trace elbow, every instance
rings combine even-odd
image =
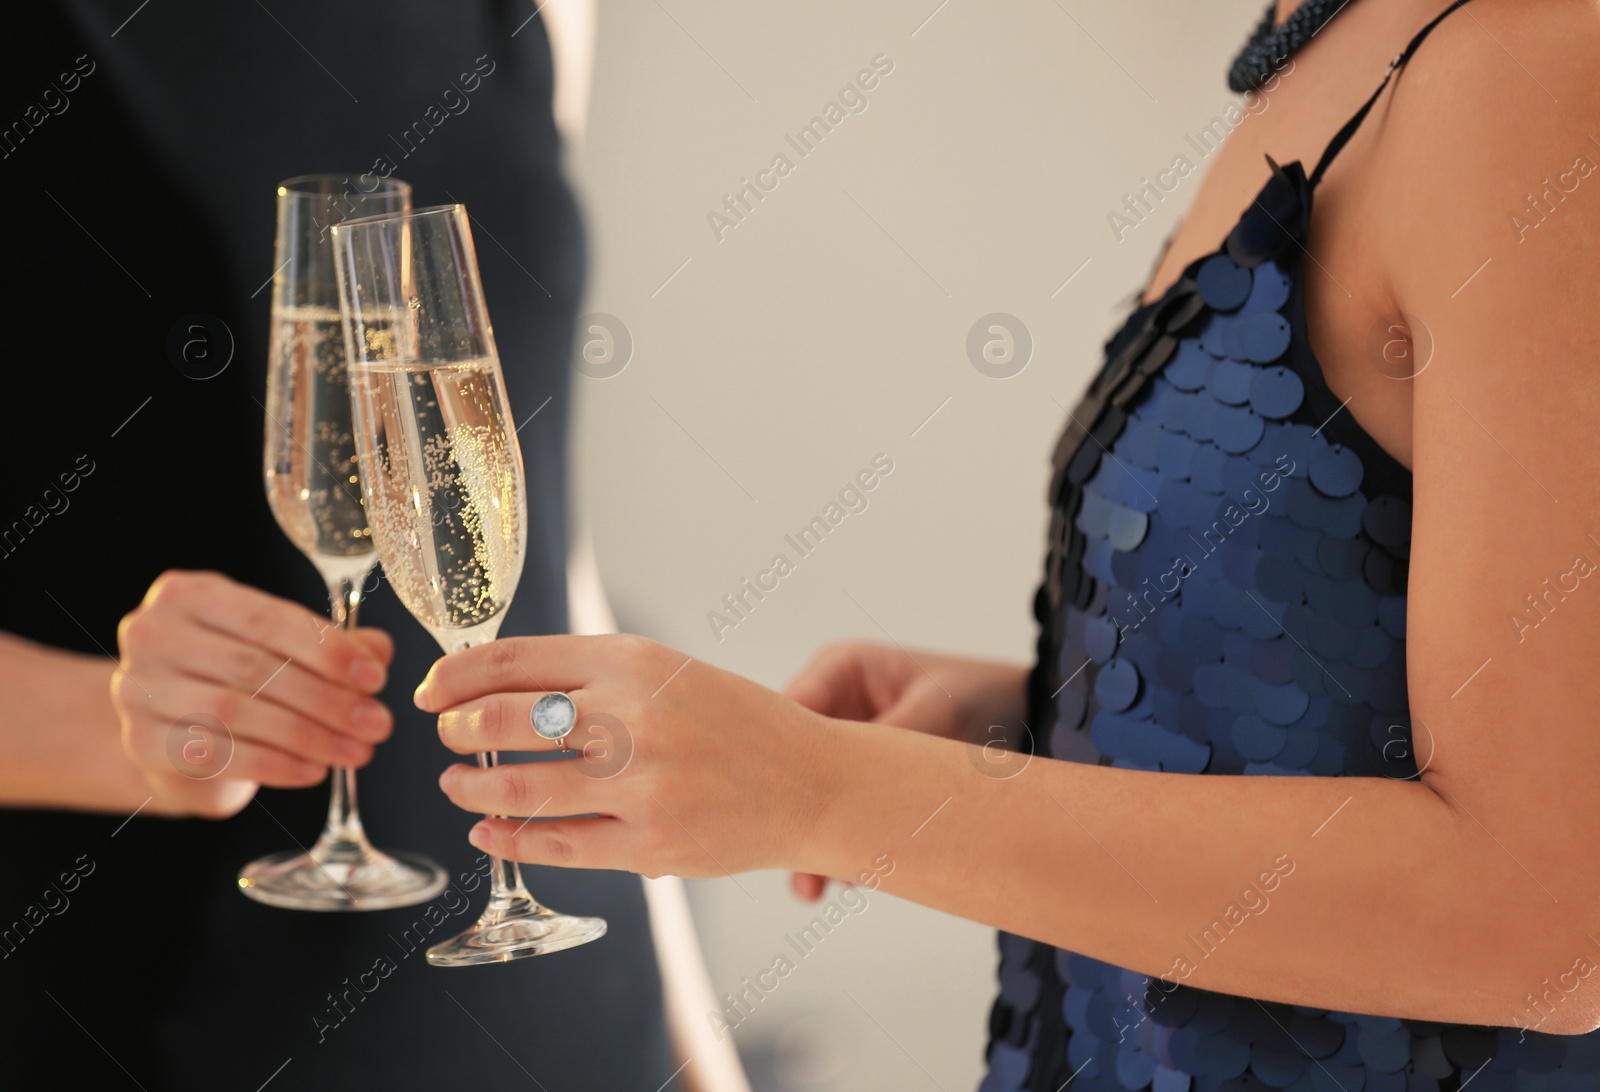
[[[1568,1036],[1585,1035],[1600,1029],[1600,1008],[1590,999],[1589,1003],[1579,1006],[1574,999],[1549,1014],[1543,1022],[1524,1027],[1524,1031],[1535,1031],[1549,1035]]]
[[[1528,972],[1525,978],[1526,985],[1519,987],[1523,992],[1513,1005],[1516,1016],[1511,1025],[1522,1030],[1524,1037],[1531,1032],[1562,1036],[1584,1035],[1600,1029],[1600,974],[1596,974],[1597,963],[1581,953],[1558,973],[1544,972],[1543,977],[1535,977],[1535,972]]]
[[[1579,1014],[1570,1012],[1554,1014],[1544,1023],[1522,1029],[1524,1033],[1531,1032],[1560,1036],[1582,1036],[1600,1029],[1600,1015],[1593,1012]]]

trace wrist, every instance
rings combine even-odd
[[[802,735],[802,752],[791,767],[801,773],[787,781],[795,796],[792,818],[778,834],[782,858],[775,866],[799,872],[837,877],[839,862],[851,856],[851,813],[859,799],[854,772],[865,760],[861,753],[861,736],[874,726],[809,712],[810,721]]]
[[[785,858],[777,867],[836,878],[849,883],[866,882],[861,875],[882,874],[882,861],[905,853],[905,841],[933,809],[953,793],[951,772],[959,763],[957,748],[967,749],[964,744],[883,725],[820,717],[810,736],[811,754],[795,784],[805,810],[784,841]]]

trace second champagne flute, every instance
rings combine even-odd
[[[464,206],[452,205],[342,223],[332,229],[350,374],[360,478],[378,556],[398,597],[448,654],[495,639],[524,564],[527,518],[523,462],[511,418]],[[428,950],[429,964],[448,967],[501,962],[570,948],[597,939],[607,930],[603,919],[562,915],[541,905],[525,888],[517,864],[492,857],[490,900],[480,919],[465,932]],[[498,765],[495,753],[478,755],[483,768]]]
[[[264,472],[269,505],[282,530],[316,567],[329,589],[333,626],[353,628],[364,582],[376,562],[357,477],[346,364],[328,225],[347,217],[409,210],[410,186],[396,179],[384,180],[373,192],[351,191],[344,175],[310,175],[288,179],[278,187],[278,214],[271,316],[271,344],[266,412]],[[238,874],[240,890],[253,899],[282,908],[327,911],[375,910],[423,903],[442,891],[449,878],[437,864],[419,855],[380,852],[368,841],[357,808],[354,769],[333,768],[330,805],[324,830],[309,852],[287,851],[253,861]]]

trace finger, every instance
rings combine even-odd
[[[817,875],[804,873],[792,873],[790,878],[792,890],[796,896],[803,900],[814,902],[821,898],[827,881],[822,877]]]
[[[439,714],[438,727],[440,738],[446,747],[461,755],[492,751],[550,751],[563,749],[560,742],[540,735],[531,721],[532,709],[545,692],[493,694],[467,702]],[[578,712],[574,732],[578,731],[586,708],[598,707],[597,691],[578,689],[568,694]]]
[[[333,730],[373,744],[389,737],[394,721],[388,709],[380,702],[346,686],[338,686],[308,670],[265,649],[204,628],[185,618],[152,629],[138,656],[174,667],[191,677],[207,681],[280,706]]]
[[[327,778],[329,766],[295,757],[275,748],[235,738],[232,757],[221,774],[222,777],[253,781],[266,786],[278,788],[307,788],[319,784]]]
[[[502,858],[527,863],[586,869],[631,870],[631,840],[628,829],[621,820],[608,817],[591,817],[528,822],[512,819],[491,818],[479,821],[468,834],[469,841],[478,848]]]
[[[927,718],[918,715],[920,706],[926,702],[923,696],[909,691],[889,706],[869,719],[874,723],[897,727],[911,728]]]
[[[443,657],[435,663],[415,693],[416,705],[425,711],[438,712],[472,699],[499,692],[572,690],[590,684],[609,659],[614,665],[623,648],[639,639],[618,635],[583,636],[557,635],[505,638]]]
[[[523,817],[542,816],[570,816],[604,812],[611,802],[603,783],[583,775],[574,760],[553,760],[538,762],[505,764],[490,768],[470,767],[463,764],[451,765],[439,778],[440,787],[451,801],[464,810],[486,815]]]
[[[170,751],[163,745],[158,754],[142,756],[141,765],[162,781],[179,789],[201,785],[219,785],[224,781],[250,781],[276,788],[304,788],[319,784],[328,774],[329,766],[304,760],[252,741],[225,737],[205,741],[205,749],[177,748]],[[150,759],[149,765],[143,764],[143,759]]]
[[[865,719],[871,714],[860,684],[860,674],[853,656],[844,651],[828,651],[821,654],[787,685],[784,695],[818,714],[847,719]]]
[[[144,715],[164,747],[167,731],[182,731],[188,718],[205,715],[221,723],[235,740],[249,740],[319,765],[362,766],[372,759],[372,745],[331,730],[318,723],[268,701],[252,699],[236,691],[200,680],[184,679],[163,689]]]
[[[395,647],[394,640],[386,631],[371,627],[359,627],[347,632],[365,645],[370,652],[385,666],[392,664]]]
[[[386,680],[386,666],[372,655],[366,643],[305,608],[213,573],[171,571],[156,579],[144,601],[149,609],[180,614],[193,620],[205,628],[269,650],[283,660],[291,660],[332,682],[375,694]]]

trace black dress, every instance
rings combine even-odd
[[[1377,92],[1334,139],[1309,179],[1298,162],[1278,168],[1218,251],[1193,263],[1163,298],[1138,308],[1107,345],[1107,360],[1060,439],[1049,493],[1053,509],[1046,574],[1034,607],[1042,631],[1029,697],[1041,753],[1057,759],[1201,775],[1417,777],[1408,707],[1405,657],[1407,572],[1411,533],[1411,475],[1364,431],[1328,387],[1307,338],[1302,262],[1315,185],[1377,99]],[[1001,934],[1000,994],[993,1008],[984,1092],[1265,1089],[1305,1092],[1435,1092],[1439,1090],[1592,1089],[1600,1085],[1600,1033],[1563,1037],[1525,1029],[1455,1026],[1258,1001],[1194,988],[1183,981],[1297,881],[1292,838],[1231,905],[1176,945],[1172,969],[1154,978],[1020,937]],[[1560,988],[1529,1006],[1529,1029],[1562,1001]],[[1400,59],[1408,59],[1438,19],[1416,35]]]
[[[572,327],[585,273],[581,218],[559,168],[548,39],[530,4],[412,0],[366,3],[75,0],[15,7],[0,46],[0,193],[4,193],[5,473],[0,479],[0,629],[86,654],[116,649],[116,625],[164,568],[211,568],[318,609],[327,603],[319,578],[273,523],[262,490],[262,448],[275,183],[306,172],[387,170],[415,185],[418,206],[462,200],[473,214],[486,290],[517,421],[551,400],[521,431],[531,511],[527,563],[505,636],[565,629],[565,452]],[[236,818],[220,822],[20,810],[0,811],[0,1088],[271,1088],[657,1088],[673,1071],[640,882],[630,874],[530,868],[529,886],[555,908],[609,918],[609,936],[577,950],[503,966],[442,971],[425,965],[419,947],[466,927],[484,901],[483,887],[408,910],[330,916],[271,909],[240,897],[233,878],[245,861],[315,839],[326,808],[326,788],[264,792]],[[437,775],[453,759],[409,698],[438,648],[383,587],[363,607],[363,621],[393,632],[400,648],[384,698],[397,715],[396,733],[359,777],[363,813],[376,844],[430,854],[460,880],[480,857],[464,838],[472,822],[437,790]],[[214,379],[193,380],[174,366],[168,334],[195,313],[222,320],[237,346],[231,364]]]

